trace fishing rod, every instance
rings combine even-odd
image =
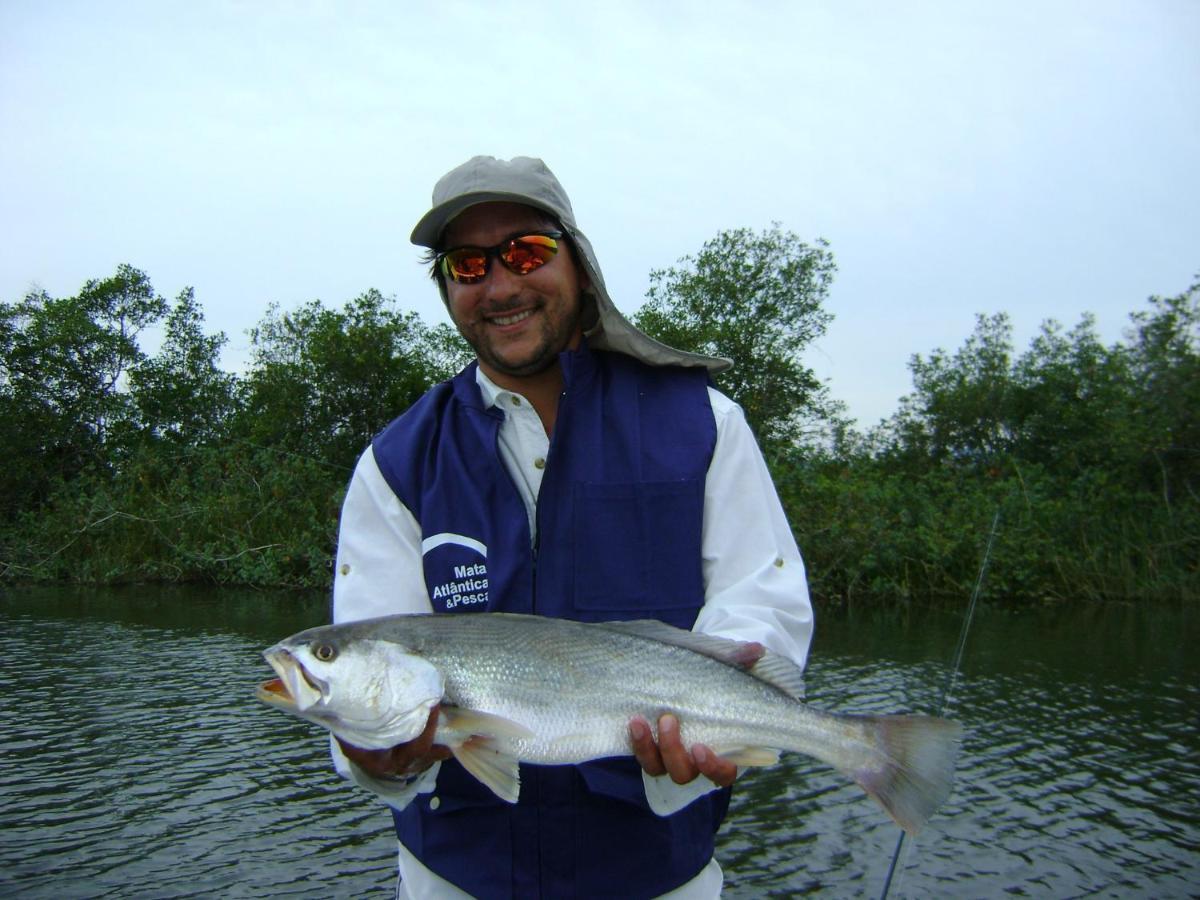
[[[973,617],[1000,519],[1000,511],[998,508],[994,516],[980,569],[968,606],[960,633],[952,667],[944,687],[939,715],[944,717],[950,702],[952,691],[956,683]],[[906,834],[903,830],[899,834],[879,900],[887,900],[892,881],[905,840]]]

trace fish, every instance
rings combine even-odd
[[[908,833],[915,835],[951,792],[962,730],[959,722],[923,715],[860,715],[821,710],[805,703],[802,670],[789,659],[762,646],[679,629],[658,621],[618,621],[591,623],[512,613],[478,613],[458,615],[404,614],[311,628],[283,640],[263,652],[276,677],[257,686],[259,700],[322,726],[347,743],[365,749],[385,749],[417,738],[433,712],[438,716],[433,739],[505,802],[518,802],[519,764],[560,765],[633,754],[628,723],[639,715],[655,728],[661,714],[675,714],[685,747],[699,742],[740,766],[755,767],[777,764],[781,752],[798,752],[817,759],[851,778]]]

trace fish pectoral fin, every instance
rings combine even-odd
[[[443,726],[456,733],[485,737],[499,737],[515,739],[531,739],[536,736],[529,728],[511,720],[494,714],[452,706],[443,705],[439,709],[439,729]]]
[[[724,748],[712,748],[713,752],[739,766],[769,766],[777,764],[780,758],[779,751],[771,748],[744,746]]]
[[[490,789],[501,799],[513,804],[517,802],[520,790],[519,767],[517,759],[494,749],[486,739],[473,738],[460,745],[451,748],[454,757],[467,771]]]
[[[439,708],[438,734],[463,736],[458,740],[449,743],[454,758],[473,776],[506,802],[517,803],[520,786],[518,759],[499,750],[492,743],[493,739],[515,740],[530,739],[536,736],[529,728],[504,717],[481,711],[444,705]]]

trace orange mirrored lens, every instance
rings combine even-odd
[[[491,257],[496,256],[507,269],[519,275],[526,275],[550,261],[557,252],[558,244],[555,238],[546,234],[534,234],[513,238],[492,248],[467,247],[457,248],[446,252],[442,258],[442,271],[445,276],[458,283],[471,284],[476,283],[485,277],[489,269]]]
[[[443,260],[443,273],[456,282],[472,283],[483,278],[487,273],[489,259],[485,251],[475,248],[464,248],[447,253]]]
[[[525,275],[549,261],[557,251],[557,242],[552,238],[542,235],[532,235],[512,240],[499,254],[502,263],[511,271],[519,275]]]

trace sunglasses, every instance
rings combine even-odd
[[[558,240],[564,236],[562,231],[541,231],[512,237],[492,247],[478,247],[466,246],[450,249],[437,255],[435,263],[446,278],[461,284],[475,284],[483,280],[489,272],[491,260],[495,257],[508,270],[520,276],[526,275],[552,260],[559,250]]]

